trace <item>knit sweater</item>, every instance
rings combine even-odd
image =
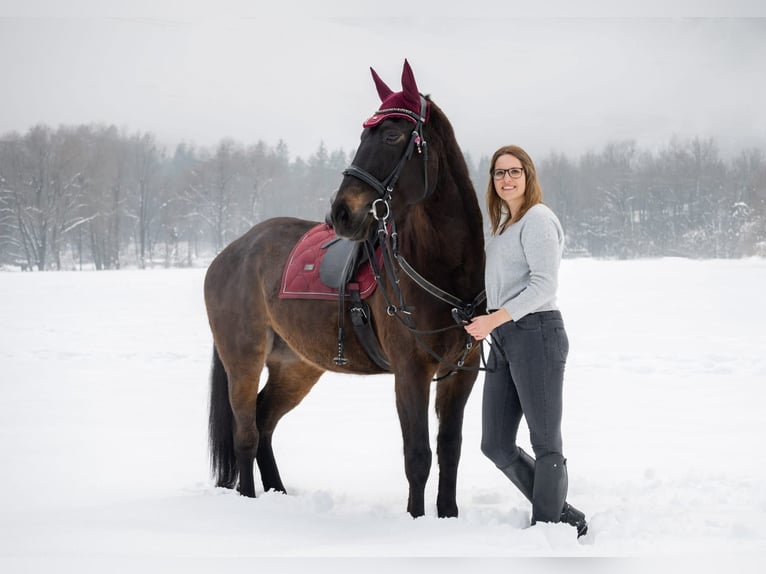
[[[529,209],[521,219],[507,227],[504,232],[492,238],[486,248],[486,260],[485,277],[488,309],[504,308],[515,321],[532,312],[557,310],[556,295],[558,284],[558,274],[564,243],[564,235],[558,217],[544,204],[537,204]]]

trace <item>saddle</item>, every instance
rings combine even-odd
[[[345,301],[350,300],[349,315],[359,342],[376,365],[386,371],[390,371],[390,364],[381,350],[370,321],[371,315],[368,305],[363,301],[373,293],[378,285],[373,265],[361,243],[339,238],[328,224],[322,223],[312,228],[301,237],[292,250],[284,268],[279,297],[286,299],[302,299],[337,300],[339,308],[338,354],[332,361],[341,367],[349,362],[343,355]],[[382,251],[379,245],[374,251],[376,268],[380,269],[382,262]]]
[[[284,298],[331,300],[338,299],[342,288],[345,296],[350,298],[352,290],[358,291],[360,299],[365,299],[373,293],[377,285],[374,272],[362,244],[337,237],[330,226],[324,223],[312,228],[301,237],[294,247],[284,268],[279,297]],[[383,259],[379,248],[376,252],[379,267]]]

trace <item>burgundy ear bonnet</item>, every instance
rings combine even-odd
[[[417,125],[417,119],[421,113],[421,96],[419,92],[411,68],[405,58],[401,81],[403,91],[394,93],[380,78],[374,69],[370,68],[372,76],[382,103],[379,109],[362,124],[364,128],[375,126],[385,119],[393,117],[404,118]],[[426,123],[430,109],[430,104],[426,108],[425,118],[421,118],[422,122]]]

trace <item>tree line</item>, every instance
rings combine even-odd
[[[587,153],[574,162],[562,155],[553,154],[541,163],[540,176],[546,197],[559,215],[566,232],[570,251],[601,257],[627,258],[673,256],[704,258],[736,258],[755,255],[766,256],[766,157],[760,148],[745,149],[730,160],[723,159],[714,140],[694,138],[686,141],[674,140],[658,151],[640,150],[634,142],[609,143],[598,153]]]
[[[257,222],[280,214],[321,221],[354,151],[328,151],[322,143],[311,157],[291,160],[287,144],[281,140],[274,147],[261,141],[248,145],[226,138],[210,148],[181,144],[170,152],[150,133],[129,133],[112,126],[90,125],[51,127],[39,124],[23,134],[11,133],[0,136],[0,265],[32,270],[166,266],[189,266],[208,259]],[[555,153],[536,161],[546,202],[557,212],[567,234],[567,255],[628,258],[672,255],[727,258],[766,254],[766,157],[761,149],[747,149],[731,160],[723,160],[713,139],[672,141],[659,151],[642,150],[631,141],[611,143],[575,159]],[[484,156],[475,164],[469,153],[465,156],[482,206],[488,178],[489,158]]]

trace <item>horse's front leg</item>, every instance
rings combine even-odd
[[[436,410],[439,421],[439,430],[437,438],[437,455],[439,466],[439,482],[437,500],[437,511],[439,517],[458,517],[458,511],[456,496],[457,474],[461,452],[463,419],[465,406],[477,376],[476,372],[464,371],[459,371],[453,375],[437,383],[436,404]]]
[[[396,374],[395,379],[395,388],[396,402],[403,438],[405,472],[409,485],[408,512],[414,517],[425,515],[424,504],[425,486],[429,475],[432,459],[432,454],[429,443],[428,424],[428,411],[430,376],[425,373],[418,374],[412,372],[405,374]]]

